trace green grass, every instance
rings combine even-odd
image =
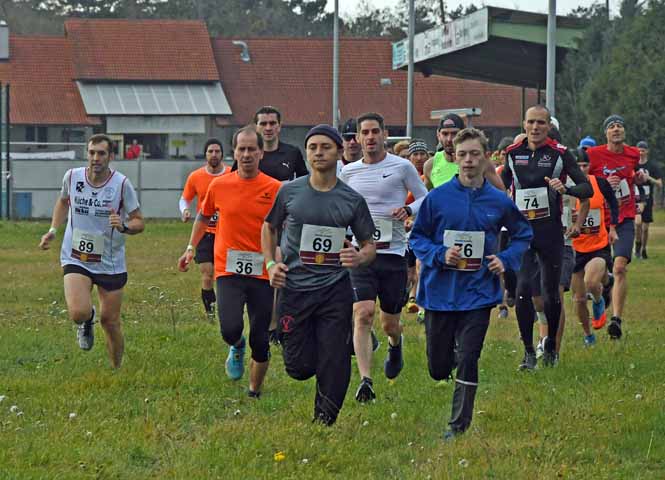
[[[0,223],[2,286],[0,290],[0,395],[7,396],[0,404],[0,479],[11,478],[161,478],[318,478],[486,478],[665,479],[665,226],[665,215],[660,211],[652,228],[650,260],[631,264],[624,340],[611,343],[603,331],[595,348],[584,349],[581,329],[570,313],[559,367],[521,375],[515,370],[522,354],[515,318],[492,321],[480,363],[480,384],[472,430],[450,445],[439,440],[450,412],[452,385],[439,385],[429,378],[426,366],[424,332],[412,315],[404,315],[406,368],[394,383],[389,383],[380,372],[386,346],[385,336],[373,369],[378,402],[361,406],[352,399],[358,380],[355,366],[347,399],[337,424],[332,429],[311,424],[315,381],[298,382],[285,376],[279,350],[274,352],[262,399],[253,401],[244,396],[248,378],[232,383],[223,372],[227,348],[222,342],[217,325],[203,318],[197,269],[185,274],[176,273],[175,262],[188,240],[188,227],[176,222],[149,222],[145,234],[128,239],[129,277],[123,313],[126,350],[123,368],[117,372],[110,370],[99,326],[95,348],[89,353],[78,350],[72,325],[65,312],[58,248],[62,234],[50,252],[37,250],[38,239],[48,226],[44,223]],[[275,461],[275,452],[284,452],[284,461]],[[9,411],[14,404],[23,415]]]

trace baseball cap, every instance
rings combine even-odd
[[[586,136],[580,141],[579,146],[580,148],[585,147],[593,147],[597,145],[597,143],[594,138],[590,136]]]
[[[465,127],[464,121],[462,119],[459,115],[453,113],[449,113],[441,119],[439,125],[438,129],[447,128],[451,128],[464,129]]]
[[[343,135],[349,133],[357,133],[357,122],[355,118],[349,118],[343,125],[341,130],[341,134]]]
[[[648,149],[648,143],[644,140],[642,140],[638,142],[636,146],[638,148]]]

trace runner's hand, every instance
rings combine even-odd
[[[50,246],[50,242],[55,238],[55,234],[50,232],[48,232],[42,236],[39,244],[39,248],[43,250],[48,250]]]
[[[581,234],[579,226],[576,225],[572,225],[566,230],[565,235],[566,238],[576,238]]]
[[[609,241],[610,245],[613,245],[618,239],[618,235],[616,231],[615,227],[610,227],[609,234]]]
[[[288,268],[284,263],[280,262],[271,266],[271,267],[268,271],[270,281],[270,285],[275,288],[281,288],[285,287],[286,283],[286,279]]]
[[[190,213],[189,209],[184,209],[181,215],[181,217],[182,221],[186,223],[187,222],[191,219],[191,211]]]
[[[610,183],[611,187],[614,189],[616,189],[619,184],[621,180],[621,179],[619,176],[615,175],[610,175],[607,179],[608,183]]]
[[[445,262],[447,266],[456,267],[458,263],[461,258],[461,247],[457,246],[452,246],[454,247],[449,247],[446,251],[445,258]]]
[[[560,194],[564,194],[565,192],[565,185],[559,180],[561,179],[554,178],[556,179],[551,179],[548,177],[544,177],[544,180],[548,183],[550,188],[554,190]]]
[[[342,267],[349,268],[357,268],[362,261],[362,256],[347,238],[344,242],[344,247],[340,251],[340,262]]]
[[[404,207],[400,207],[400,208],[393,209],[392,214],[393,218],[400,221],[405,221],[409,216],[409,215],[407,211]]]
[[[412,230],[414,222],[412,218],[408,218],[404,223],[405,230],[406,232],[410,232]]]
[[[485,257],[485,258],[491,261],[488,264],[488,269],[493,273],[497,275],[501,274],[505,272],[505,268],[500,258],[495,255],[489,255]]]
[[[111,212],[109,216],[109,224],[112,228],[116,228],[117,230],[122,231],[123,229],[122,220],[119,214],[113,209],[111,209]]]
[[[187,249],[179,259],[178,262],[178,270],[182,272],[184,272],[188,271],[189,265],[191,262],[194,256],[194,251],[190,249]]]

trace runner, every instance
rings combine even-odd
[[[458,132],[465,127],[464,122],[461,117],[453,113],[449,113],[440,120],[437,132],[437,138],[442,148],[433,157],[426,161],[423,170],[427,187],[429,189],[435,188],[445,183],[454,177],[458,173],[459,169],[454,157],[455,154],[454,149],[453,140]]]
[[[425,198],[415,223],[410,242],[422,265],[418,303],[426,308],[425,321],[429,375],[437,381],[449,378],[456,363],[457,371],[449,428],[444,434],[444,439],[449,440],[467,430],[471,422],[478,381],[478,363],[489,321],[491,309],[501,303],[502,293],[499,276],[508,268],[518,272],[521,259],[532,237],[531,227],[512,201],[503,193],[492,187],[484,178],[484,171],[489,160],[487,140],[480,130],[470,128],[460,131],[454,141],[460,172],[453,180],[434,190]],[[507,228],[511,242],[506,250],[497,253],[498,237],[502,225]]]
[[[190,205],[194,198],[197,197],[197,214],[200,210],[200,206],[205,197],[210,181],[230,170],[222,163],[223,157],[223,149],[220,141],[214,138],[208,140],[204,146],[204,153],[206,160],[206,165],[194,171],[187,178],[179,204],[182,221],[187,223],[191,217]],[[214,308],[216,301],[214,286],[214,248],[217,217],[213,214],[204,236],[198,244],[196,250],[195,261],[199,266],[201,274],[201,296],[206,313],[210,316],[214,316]]]
[[[635,233],[634,222],[636,211],[633,186],[635,182],[642,184],[645,179],[644,173],[638,171],[640,154],[638,149],[625,144],[625,122],[622,116],[616,115],[611,115],[605,120],[603,125],[607,140],[607,144],[587,148],[590,166],[588,174],[601,178],[606,178],[614,190],[619,203],[619,219],[616,228],[618,239],[612,246],[613,250],[613,266],[614,286],[612,292],[612,305],[613,315],[608,326],[608,333],[612,339],[620,339],[622,335],[622,317],[628,289],[627,280],[627,266],[631,260]]]
[[[355,118],[349,118],[342,127],[341,136],[343,140],[343,152],[341,157],[337,163],[337,176],[339,176],[343,167],[348,164],[360,160],[362,157],[362,150],[357,138],[357,123]]]
[[[282,290],[278,307],[279,326],[286,372],[294,379],[303,380],[316,376],[317,384],[313,419],[330,426],[336,421],[347,391],[351,375],[352,291],[347,269],[369,264],[375,257],[375,246],[373,241],[374,225],[366,202],[359,194],[336,178],[336,163],[342,148],[342,139],[337,131],[328,125],[318,125],[310,130],[305,137],[307,159],[311,168],[311,174],[285,185],[279,193],[272,209],[266,218],[262,233],[262,247],[272,285]],[[284,227],[286,238],[283,263],[274,261],[278,233]],[[344,236],[349,226],[358,240],[361,248],[357,251]]]
[[[521,337],[525,347],[525,354],[519,369],[533,370],[537,364],[533,341],[534,312],[531,298],[534,279],[539,269],[530,268],[537,263],[542,277],[545,315],[548,322],[548,336],[543,357],[544,366],[556,365],[556,339],[561,309],[559,289],[564,241],[561,219],[561,195],[565,193],[580,198],[589,198],[593,192],[590,185],[576,163],[575,159],[565,146],[559,144],[547,136],[550,126],[550,112],[545,106],[536,105],[526,111],[524,123],[527,138],[520,143],[512,144],[507,150],[506,166],[502,173],[505,185],[510,188],[515,202],[520,210],[529,220],[534,231],[533,240],[522,261],[523,267],[518,273],[516,312]],[[572,187],[563,186],[568,175],[576,184]]]
[[[92,350],[94,342],[94,326],[96,311],[92,303],[92,287],[96,284],[99,299],[101,324],[106,336],[106,346],[111,364],[114,369],[120,368],[124,350],[124,341],[120,319],[123,291],[127,278],[125,255],[125,235],[140,234],[144,229],[144,223],[135,190],[126,176],[108,167],[113,158],[112,141],[107,135],[97,134],[89,138],[87,146],[88,166],[70,169],[65,173],[60,195],[54,206],[50,230],[41,237],[40,248],[48,249],[57,232],[58,227],[68,220],[61,248],[60,259],[64,274],[64,292],[69,316],[77,325],[77,336],[79,347],[84,350]]]
[[[594,194],[587,205],[577,205],[578,212],[577,223],[580,228],[580,235],[573,239],[573,246],[576,252],[574,272],[572,282],[574,305],[580,322],[584,331],[584,345],[589,346],[596,344],[596,338],[589,328],[589,312],[587,306],[587,294],[591,294],[593,302],[592,307],[593,316],[592,323],[594,329],[600,329],[605,325],[606,319],[605,304],[603,296],[603,282],[606,278],[612,263],[610,245],[616,241],[617,237],[615,226],[618,220],[618,204],[612,188],[606,179],[588,175],[589,161],[585,150],[580,148],[578,152],[578,164],[589,180],[594,190]],[[610,223],[608,228],[606,222],[608,206],[610,213]]]
[[[262,136],[250,126],[237,130],[233,137],[234,158],[239,167],[237,171],[218,177],[211,182],[196,221],[193,226],[189,244],[178,262],[180,271],[187,271],[194,254],[194,249],[203,237],[210,219],[217,213],[218,223],[214,249],[215,257],[214,264],[218,295],[217,303],[221,334],[224,340],[230,347],[225,366],[228,377],[236,381],[243,376],[246,341],[243,333],[245,305],[249,316],[249,344],[251,351],[250,373],[248,396],[259,398],[269,363],[269,335],[268,331],[272,310],[273,290],[269,283],[261,248],[261,227],[265,216],[271,208],[281,184],[259,170],[263,147]]]
[[[640,141],[636,145],[640,152],[639,168],[643,171],[646,177],[646,181],[642,187],[645,199],[641,199],[645,204],[641,214],[636,216],[635,225],[636,229],[635,240],[635,250],[636,258],[648,259],[647,248],[649,230],[649,226],[653,221],[653,205],[654,201],[653,190],[654,185],[663,188],[662,175],[659,166],[648,158],[649,147],[646,141]]]
[[[405,258],[406,240],[404,221],[410,216],[416,214],[427,191],[414,166],[407,160],[385,152],[385,134],[383,117],[375,113],[368,113],[358,117],[359,139],[364,153],[363,160],[344,166],[340,179],[362,195],[367,203],[376,227],[374,234],[377,251],[376,260],[370,265],[351,270],[351,281],[355,295],[354,310],[354,346],[361,382],[356,393],[356,400],[366,402],[375,398],[371,376],[372,350],[370,340],[370,331],[373,321],[377,295],[380,301],[382,328],[389,338],[388,355],[384,363],[384,372],[387,378],[394,379],[399,375],[403,365],[400,313],[406,301],[407,267]],[[415,201],[409,206],[405,204],[408,192],[414,193]]]

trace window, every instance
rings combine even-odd
[[[48,127],[43,126],[39,126],[38,128],[37,126],[37,141],[41,143],[45,143],[48,142]]]
[[[34,142],[35,140],[35,127],[33,126],[26,126],[25,129],[25,141],[28,142]]]

